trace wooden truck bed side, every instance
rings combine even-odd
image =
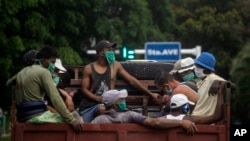
[[[190,141],[227,141],[226,128],[224,125],[197,125],[198,131],[195,135],[186,135],[184,129],[180,128],[175,128],[164,130],[149,128],[140,125],[134,124],[83,124],[84,132],[80,133],[81,134],[76,134],[69,125],[65,124],[40,124],[16,123],[12,130],[15,133],[12,138],[12,141],[64,141],[124,141],[183,141],[181,140]]]

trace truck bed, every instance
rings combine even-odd
[[[129,123],[123,124],[114,123],[112,124],[92,124],[86,123],[82,124],[84,131],[81,133],[75,133],[73,129],[69,124],[61,123],[40,124],[24,123],[18,123],[15,119],[15,108],[12,104],[12,113],[11,140],[14,141],[80,141],[150,141],[183,141],[181,140],[190,141],[229,141],[230,115],[230,87],[229,83],[225,83],[225,85],[221,85],[217,82],[212,85],[216,89],[222,88],[224,96],[223,117],[221,121],[219,121],[212,125],[196,125],[198,129],[197,133],[193,135],[187,135],[184,129],[180,127],[176,128],[166,129],[157,129],[151,128],[136,124]],[[123,88],[128,89],[129,94],[127,102],[127,105],[135,108],[137,107],[141,108],[141,113],[145,115],[150,115],[149,113],[160,107],[148,96],[138,91],[131,86],[126,82],[122,80],[117,80],[116,85],[116,89]],[[81,66],[71,68],[74,70],[74,77],[71,81],[71,87],[73,88],[80,89],[81,84],[81,80],[78,75],[84,68]],[[155,91],[153,80],[139,79],[140,82],[146,87],[152,91]]]

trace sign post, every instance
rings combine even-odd
[[[145,59],[148,60],[166,61],[170,62],[174,62],[180,59],[181,57],[181,44],[178,42],[146,42],[144,47],[145,49]]]

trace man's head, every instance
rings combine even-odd
[[[99,53],[101,52],[105,52],[106,50],[104,49],[112,49],[113,52],[113,48],[117,47],[116,46],[116,43],[111,43],[110,41],[106,40],[102,40],[100,41],[96,44],[95,49],[97,54],[100,55]]]
[[[170,75],[171,74],[176,77],[177,80],[182,81],[188,81],[194,78],[195,76],[193,72],[194,68],[195,68],[194,61],[191,57],[186,57],[188,58],[181,59],[177,61],[174,65],[174,66],[173,70],[170,71]]]
[[[207,69],[213,72],[215,70],[214,68],[216,63],[216,59],[215,58],[211,53],[207,52],[202,52],[200,56],[199,57],[195,59],[195,64],[202,67]]]
[[[175,80],[173,76],[169,74],[169,72],[164,70],[162,71],[158,74],[157,74],[155,78],[154,83],[157,89],[158,88],[162,93],[163,94],[168,94],[172,93],[173,86],[171,85]]]
[[[170,71],[170,74],[175,73],[182,73],[187,71],[192,70],[195,68],[194,64],[194,60],[190,57],[186,57],[188,58],[184,58],[179,60],[174,64],[174,68]]]
[[[114,90],[109,90],[103,93],[102,97],[103,103],[104,103],[106,107],[111,107],[116,109],[117,110],[121,111],[126,109],[126,106],[125,99],[128,95],[127,89],[126,91],[125,89],[118,91],[120,90],[112,89]]]
[[[60,76],[60,80],[57,86],[58,88],[62,88],[62,89],[69,86],[70,85],[71,77],[69,73],[67,72],[63,73],[60,73],[59,78]]]
[[[47,45],[39,51],[37,55],[37,59],[38,59],[43,67],[47,68],[51,71],[53,72],[55,68],[56,57],[57,58],[59,58],[59,56],[55,49],[52,47]]]
[[[181,109],[183,114],[187,113],[189,110],[189,104],[192,105],[196,104],[188,100],[188,98],[183,94],[174,94],[171,99],[170,102],[170,107],[171,111],[177,109]]]
[[[195,70],[194,70],[197,77],[201,78],[205,76],[210,73],[215,71],[215,67],[216,61],[215,57],[210,53],[208,52],[202,52],[200,56],[199,57],[195,59]]]
[[[95,47],[97,55],[100,57],[105,58],[108,64],[112,64],[115,60],[115,56],[114,51],[113,51],[116,45],[116,43],[111,43],[110,41],[104,40],[100,40],[102,41],[99,41]]]
[[[23,55],[23,62],[25,66],[29,66],[34,64],[36,57],[36,56],[38,52],[38,51],[33,49],[31,50],[30,50]]]

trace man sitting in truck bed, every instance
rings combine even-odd
[[[81,90],[82,92],[82,97],[81,102],[79,106],[79,112],[83,118],[85,123],[91,122],[95,116],[103,112],[105,108],[102,103],[101,95],[106,91],[115,88],[116,75],[118,75],[125,79],[131,85],[152,97],[152,98],[157,99],[160,95],[152,92],[145,87],[134,77],[127,72],[122,66],[119,62],[115,61],[114,48],[116,45],[116,43],[112,43],[106,40],[101,40],[103,41],[98,42],[96,46],[95,45],[96,52],[98,56],[97,60],[89,64],[84,67]]]
[[[97,116],[91,123],[136,123],[147,126],[156,128],[160,128],[164,129],[176,127],[182,127],[186,129],[188,134],[193,134],[197,131],[196,127],[193,122],[191,122],[187,120],[170,120],[163,118],[152,118],[133,111],[127,111],[126,108],[126,104],[125,99],[128,95],[127,90],[123,89],[124,90],[117,90],[113,89],[113,90],[106,91],[102,96],[102,100],[106,107],[106,111],[101,115]]]
[[[187,120],[189,120],[197,124],[211,124],[219,120],[222,116],[223,95],[222,93],[218,94],[218,98],[216,108],[214,114],[210,116],[201,116],[187,115],[187,114],[189,110],[189,104],[194,105],[194,103],[188,100],[186,96],[183,94],[177,94],[173,95],[170,101],[170,110],[171,108],[170,114],[166,115],[165,117],[168,119]]]
[[[6,85],[16,82],[16,89],[14,97],[14,101],[16,104],[17,114],[17,118],[18,122],[47,123],[63,122],[61,121],[71,124],[76,132],[80,132],[83,130],[81,124],[80,120],[74,118],[72,114],[68,110],[58,92],[54,84],[52,79],[51,72],[53,72],[55,68],[54,64],[58,55],[55,49],[50,46],[46,46],[38,52],[37,57],[37,63],[30,66],[25,67],[9,80]],[[45,93],[49,97],[58,114],[54,114],[48,111],[44,100]]]
[[[169,104],[171,96],[176,94],[181,93],[187,96],[188,100],[194,102],[192,103],[196,103],[198,100],[198,93],[191,88],[189,86],[178,81],[167,71],[166,70],[162,70],[155,78],[154,83],[156,87],[157,88],[164,94],[162,97],[162,103],[164,112],[161,113],[165,113],[159,116],[167,115],[165,114],[168,113],[170,109],[169,108]],[[192,106],[190,107],[191,111],[191,113],[194,108],[194,106]],[[168,91],[165,94],[164,92]],[[171,91],[171,93],[168,92]]]

